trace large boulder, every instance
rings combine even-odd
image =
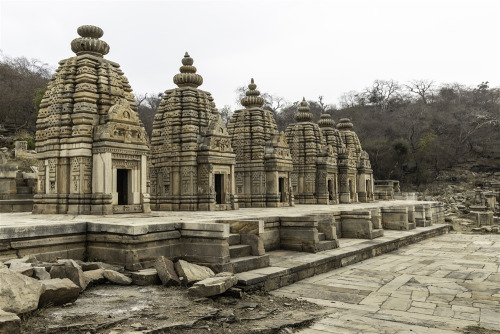
[[[53,266],[50,271],[51,278],[61,278],[59,279],[67,278],[80,287],[81,291],[85,289],[87,284],[86,283],[83,275],[83,271],[79,265],[73,260],[67,259],[62,260],[58,260],[58,265]]]
[[[104,283],[106,280],[104,276],[105,269],[96,269],[96,270],[92,270],[84,271],[83,274],[84,279],[85,283],[86,286]]]
[[[158,275],[163,285],[167,286],[171,286],[180,285],[181,282],[175,270],[173,262],[163,256],[161,256],[155,261],[154,265]]]
[[[40,296],[43,292],[44,288],[40,281],[10,270],[6,268],[0,268],[0,309],[18,314],[28,312],[37,309]]]
[[[109,281],[115,284],[122,285],[129,285],[132,283],[132,279],[120,273],[113,270],[105,270],[104,273],[104,277]]]
[[[178,275],[182,280],[183,284],[187,285],[191,285],[197,282],[205,279],[210,277],[214,277],[215,275],[213,271],[210,268],[194,264],[188,262],[183,260],[179,260],[175,265],[175,269]]]
[[[195,297],[205,297],[217,295],[223,293],[230,288],[235,285],[238,281],[236,276],[231,275],[229,276],[220,276],[207,278],[201,281],[197,282],[191,287],[188,290],[188,294]]]
[[[14,313],[6,312],[0,309],[0,334],[16,334],[20,333],[20,328],[21,322],[19,317]]]
[[[56,278],[52,279],[40,281],[45,287],[45,291],[41,295],[39,301],[39,307],[50,305],[55,306],[73,302],[77,300],[80,292],[80,287],[67,278],[61,279]]]
[[[158,285],[162,284],[162,282],[159,277],[156,269],[152,268],[148,268],[150,269],[145,269],[134,272],[131,273],[131,278],[133,282],[133,284],[141,286]]]

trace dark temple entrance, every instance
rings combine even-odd
[[[125,169],[117,169],[117,185],[118,201],[118,205],[127,205],[129,201],[128,194],[128,180],[129,170]]]
[[[286,191],[285,190],[285,179],[280,177],[279,180],[279,188],[280,198],[280,202],[285,202]]]
[[[328,189],[329,199],[330,201],[334,200],[334,194],[335,190],[334,189],[334,185],[332,181],[333,180],[328,180]]]
[[[215,184],[216,200],[216,204],[221,204],[222,202],[222,198],[223,180],[223,175],[221,174],[215,174]]]

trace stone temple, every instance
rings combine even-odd
[[[150,212],[149,197],[146,186],[147,168],[147,157],[149,153],[149,145],[147,135],[137,115],[137,108],[131,88],[119,65],[102,57],[110,51],[107,43],[99,39],[103,34],[102,29],[94,26],[80,26],[77,31],[80,36],[71,42],[71,48],[76,56],[60,61],[59,66],[49,83],[40,106],[36,135],[37,157],[40,162],[39,175],[40,189],[34,200],[33,213],[108,214],[123,212]]]
[[[290,186],[290,178],[293,167],[290,152],[284,134],[278,132],[276,122],[271,111],[262,108],[264,101],[256,87],[253,78],[244,97],[241,102],[245,109],[235,111],[230,120],[228,126],[236,156],[235,179],[236,192],[240,207],[276,207],[293,205],[293,197]]]
[[[231,141],[228,131],[217,110],[211,94],[198,88],[203,82],[203,78],[196,73],[197,69],[193,65],[193,59],[186,52],[179,72],[173,79],[178,88],[165,91],[153,124],[151,166],[150,175],[152,196],[151,201],[153,210],[187,210],[191,211],[202,210],[229,210],[238,208],[237,199],[234,195],[234,179],[235,155],[231,146]]]
[[[288,126],[286,130],[286,137],[291,151],[293,164],[292,183],[293,192],[295,199],[298,204],[331,204],[335,203],[336,194],[337,172],[337,162],[335,158],[331,147],[327,146],[319,126],[311,120],[313,116],[305,99],[304,98],[299,107],[295,117],[296,123]]]

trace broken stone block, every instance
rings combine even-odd
[[[65,264],[56,265],[51,268],[50,273],[51,278],[69,278],[73,282],[80,287],[82,292],[86,287],[86,283],[84,279],[83,272],[80,266],[73,261],[73,263],[69,262]]]
[[[33,276],[31,276],[40,280],[46,280],[51,279],[51,277],[49,273],[47,271],[45,267],[33,267]]]
[[[62,279],[57,278],[41,281],[45,288],[45,291],[41,295],[39,301],[39,307],[50,305],[55,306],[73,302],[77,300],[80,292],[80,287],[67,278]]]
[[[181,282],[175,270],[173,262],[163,256],[161,256],[155,261],[154,265],[157,273],[163,285],[168,286],[180,285]]]
[[[44,288],[40,281],[10,270],[6,268],[0,268],[0,309],[1,309],[7,312],[12,312],[17,314],[24,313],[37,309],[40,296],[43,292]]]
[[[183,284],[187,285],[191,285],[198,281],[215,276],[214,272],[210,268],[194,264],[188,262],[183,260],[179,260],[175,265],[175,269],[179,277],[182,278]]]
[[[113,270],[105,270],[104,273],[104,277],[109,281],[115,284],[122,285],[129,285],[132,283],[132,279],[120,273]]]
[[[86,286],[104,283],[106,280],[104,276],[104,269],[95,269],[97,270],[92,270],[84,271],[83,274],[84,279]]]
[[[15,258],[8,260],[3,263],[8,266],[9,266],[13,263],[37,263],[37,260],[35,256],[33,255],[28,255],[21,258]]]
[[[220,277],[210,277],[195,283],[193,286],[188,289],[188,294],[194,297],[206,297],[216,295],[223,293],[230,288],[236,284],[238,280],[236,276],[224,276]]]
[[[20,328],[21,322],[19,317],[14,313],[4,311],[0,309],[0,333],[11,334],[16,334],[20,333]]]
[[[91,271],[100,269],[104,269],[99,265],[99,263],[92,262],[88,263],[82,262],[83,263],[79,263],[81,267],[84,272],[87,271]]]
[[[9,269],[29,277],[33,277],[33,268],[31,264],[32,263],[18,262],[12,262],[10,265]]]
[[[136,272],[132,272],[131,275],[132,283],[136,285],[144,286],[153,285],[159,285],[163,283],[160,279],[156,269],[152,268],[148,269],[140,270]]]

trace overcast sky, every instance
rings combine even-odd
[[[205,82],[200,88],[211,92],[219,109],[226,104],[233,105],[236,97],[235,88],[249,83],[250,78],[254,77],[259,90],[281,96],[290,101],[300,100],[303,96],[312,101],[322,94],[326,102],[337,104],[341,93],[366,88],[376,79],[394,79],[402,83],[412,79],[431,79],[438,83],[456,82],[475,86],[484,81],[489,81],[491,86],[500,86],[500,1],[417,0],[380,1],[376,0],[342,1],[120,1],[46,1],[0,0],[0,49],[7,55],[40,59],[55,67],[59,60],[74,56],[69,44],[77,36],[76,27],[86,24],[97,25],[104,30],[103,40],[110,44],[110,52],[105,58],[118,62],[136,93],[158,92],[175,87],[171,78],[177,73],[185,51],[189,52]]]

